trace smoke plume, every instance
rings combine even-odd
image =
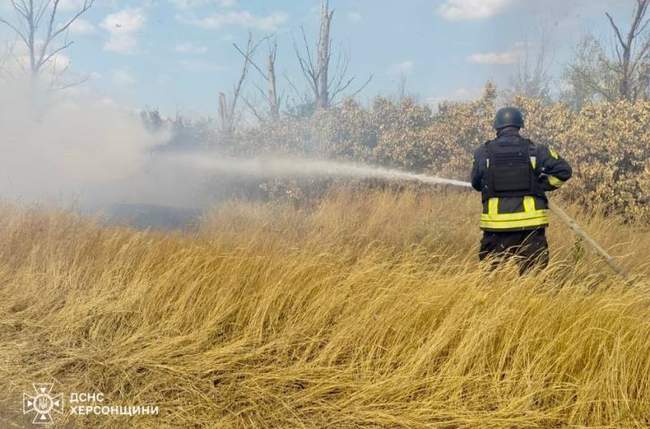
[[[0,197],[27,201],[49,201],[66,202],[73,198],[89,203],[107,196],[97,194],[98,189],[108,189],[107,184],[118,182],[137,173],[146,161],[149,151],[162,141],[162,136],[152,135],[147,131],[136,113],[122,108],[107,99],[92,96],[79,90],[55,91],[39,91],[26,84],[15,81],[0,83],[0,144],[2,156],[0,160]]]

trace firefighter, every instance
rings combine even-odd
[[[514,258],[519,265],[521,275],[536,267],[545,268],[549,261],[549,251],[544,229],[549,225],[548,212],[548,202],[545,193],[559,188],[572,176],[572,170],[569,164],[552,149],[542,144],[536,144],[520,135],[520,129],[524,128],[524,118],[521,111],[511,106],[498,110],[494,123],[496,138],[485,143],[475,151],[471,180],[473,188],[482,193],[483,208],[480,225],[483,232],[479,255],[481,261],[489,257],[496,264]]]

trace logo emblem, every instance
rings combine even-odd
[[[33,388],[36,396],[31,396],[25,393],[23,395],[23,414],[36,413],[32,423],[35,424],[47,425],[53,423],[52,412],[63,414],[63,394],[52,395],[53,383],[34,383]]]

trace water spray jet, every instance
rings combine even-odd
[[[468,189],[472,188],[469,182],[462,181],[423,174],[414,173],[393,169],[356,164],[321,160],[262,158],[248,160],[191,156],[188,160],[198,167],[227,174],[234,174],[264,177],[303,176],[371,178],[387,180],[404,180],[436,185],[445,185]],[[584,231],[576,221],[572,218],[559,206],[553,202],[549,200],[549,208],[578,236],[584,240],[595,253],[605,260],[612,270],[628,281],[628,275],[627,270],[599,244]]]

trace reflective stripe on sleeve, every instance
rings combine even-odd
[[[552,175],[548,175],[548,181],[551,186],[557,188],[561,187],[565,182]]]

